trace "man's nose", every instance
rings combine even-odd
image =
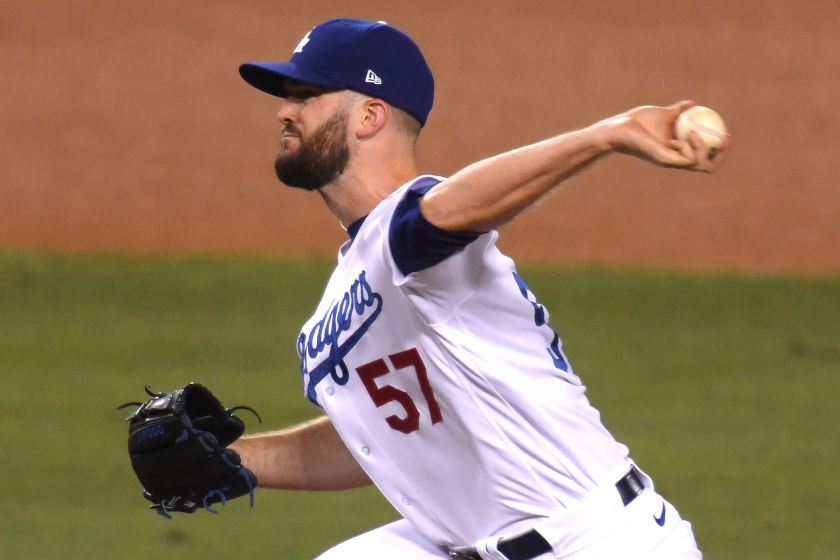
[[[278,120],[281,124],[285,124],[295,122],[298,114],[298,104],[286,98],[283,102],[277,115]]]

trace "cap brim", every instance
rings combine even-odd
[[[292,79],[303,83],[330,88],[343,89],[347,86],[304,67],[290,62],[255,62],[240,64],[239,71],[242,78],[250,85],[262,91],[275,96],[284,98],[288,96],[285,87],[285,79]]]

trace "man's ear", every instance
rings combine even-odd
[[[357,138],[362,139],[368,138],[374,135],[383,128],[390,115],[390,109],[387,103],[380,99],[374,98],[370,98],[364,100],[360,107],[361,111],[358,127],[356,131]]]

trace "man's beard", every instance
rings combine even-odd
[[[289,154],[282,152],[278,154],[275,160],[275,171],[279,180],[288,186],[311,191],[319,189],[337,179],[344,171],[349,161],[350,151],[347,139],[347,111],[339,110],[307,139],[300,135],[300,147],[296,152]]]

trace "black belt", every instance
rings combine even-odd
[[[644,489],[644,485],[641,479],[638,471],[635,466],[631,466],[630,471],[615,484],[624,505],[626,506],[634,500]]]
[[[551,551],[552,547],[540,533],[533,529],[515,538],[499,540],[498,550],[510,560],[529,560]],[[628,473],[615,484],[617,490],[625,506],[632,502],[644,489],[644,485],[636,468],[633,466]],[[482,560],[476,551],[462,552],[451,552],[449,557],[453,560]]]

